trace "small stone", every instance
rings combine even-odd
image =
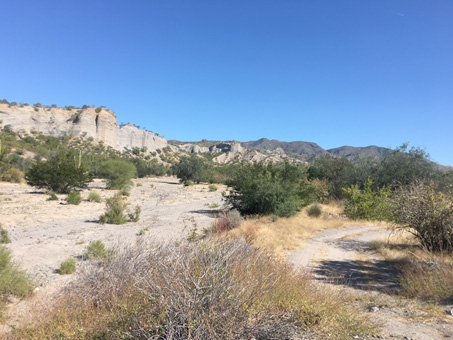
[[[451,316],[452,314],[452,310],[445,310],[446,314]]]
[[[375,312],[379,311],[379,308],[376,306],[372,306],[368,308],[369,312]]]

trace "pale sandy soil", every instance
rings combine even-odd
[[[151,238],[167,242],[174,241],[186,237],[195,227],[200,232],[211,225],[214,221],[215,208],[209,208],[216,204],[222,206],[221,194],[225,187],[217,184],[218,190],[210,193],[207,184],[201,184],[189,187],[183,187],[176,178],[162,177],[135,180],[128,201],[132,210],[138,204],[142,210],[139,222],[122,225],[99,224],[97,221],[105,210],[105,198],[111,197],[116,191],[107,189],[100,179],[91,184],[89,189],[82,191],[83,202],[79,205],[69,205],[64,201],[65,195],[59,195],[59,201],[47,201],[48,195],[42,190],[37,190],[24,184],[0,183],[0,222],[9,233],[12,242],[6,246],[12,250],[14,258],[21,263],[22,268],[27,271],[38,287],[37,293],[33,298],[20,302],[14,300],[8,308],[13,318],[6,323],[15,325],[21,319],[26,319],[29,307],[38,301],[49,298],[70,280],[72,276],[62,276],[56,272],[61,262],[73,255],[79,263],[86,247],[91,241],[100,240],[109,246],[134,242],[139,238]],[[98,192],[104,200],[100,203],[87,202],[88,194],[92,191]],[[138,235],[141,229],[145,230],[144,235]],[[139,182],[143,186],[135,186]]]

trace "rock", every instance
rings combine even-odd
[[[368,309],[369,312],[375,312],[379,311],[379,307],[375,306],[370,306]]]
[[[452,310],[445,310],[445,313],[448,315],[452,316]]]
[[[44,134],[57,137],[63,134],[67,134],[73,136],[79,136],[92,137],[95,141],[100,142],[117,150],[121,151],[125,148],[141,147],[145,147],[151,152],[168,146],[165,138],[158,136],[148,131],[142,130],[131,124],[127,124],[119,127],[114,112],[106,109],[102,109],[98,112],[93,108],[68,110],[64,108],[35,108],[31,106],[14,106],[10,107],[6,104],[0,104],[0,120],[3,126],[10,125],[13,130],[17,132],[22,136],[26,133],[31,133],[34,131],[39,131]]]

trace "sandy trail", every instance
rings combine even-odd
[[[369,315],[371,320],[383,326],[381,338],[385,339],[406,340],[437,340],[453,338],[453,318],[441,320],[427,317],[427,313],[417,309],[409,308],[407,303],[393,295],[398,293],[398,273],[396,269],[373,253],[367,244],[371,241],[384,238],[389,236],[391,231],[383,227],[370,227],[350,227],[338,230],[328,230],[317,235],[307,242],[307,245],[291,253],[289,261],[299,268],[309,270],[313,273],[314,279],[323,284],[337,287],[346,293],[356,295],[359,289],[361,294],[372,296],[374,301],[385,301],[384,305],[365,303],[358,303],[358,308]],[[451,309],[451,305],[444,308]]]

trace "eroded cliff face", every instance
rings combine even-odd
[[[142,130],[130,124],[119,127],[114,112],[106,109],[102,109],[98,113],[95,108],[66,110],[65,108],[35,108],[31,106],[10,106],[7,104],[0,104],[0,120],[3,126],[10,125],[14,131],[24,131],[29,133],[33,130],[38,130],[44,134],[57,137],[64,133],[70,134],[76,136],[92,137],[96,141],[101,142],[117,150],[121,151],[126,148],[139,147],[146,147],[150,152],[167,146],[167,142],[165,138],[157,136],[150,132]]]

